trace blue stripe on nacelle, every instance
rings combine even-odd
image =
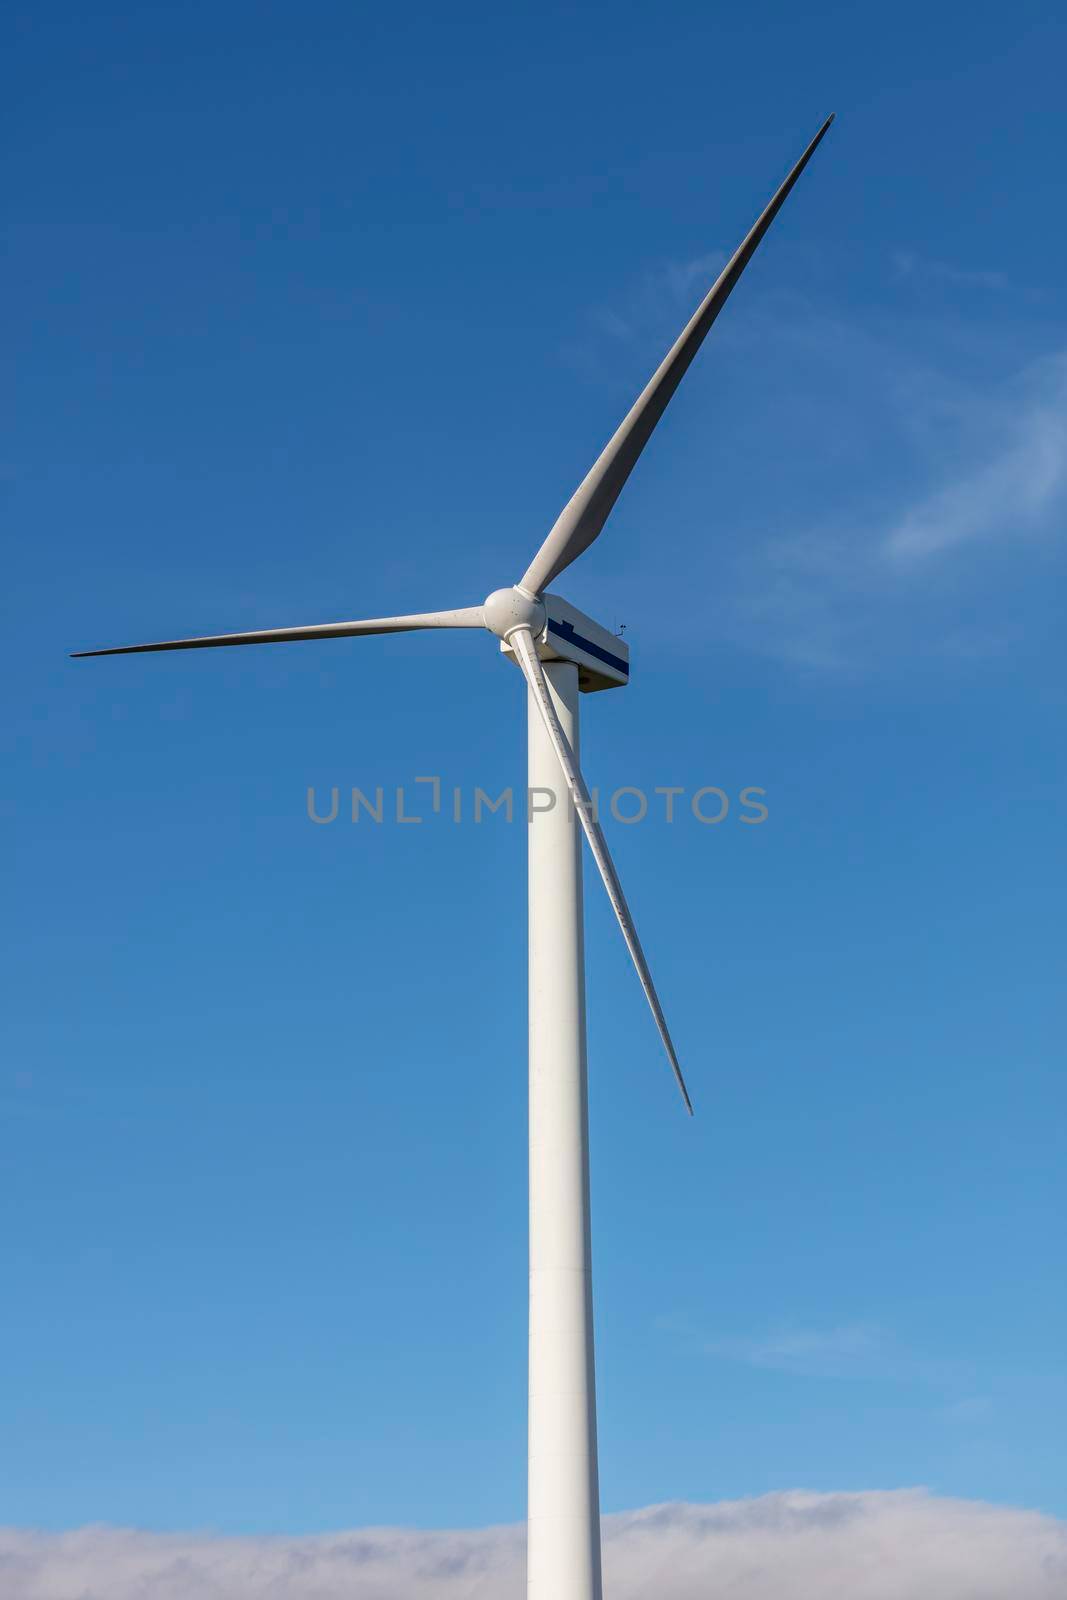
[[[567,621],[556,621],[549,617],[547,624],[547,630],[592,656],[604,662],[628,677],[629,665],[625,659],[614,655],[599,645],[580,636],[576,632],[573,624]]]

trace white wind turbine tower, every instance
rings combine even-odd
[[[686,1108],[693,1112],[671,1037],[625,897],[579,766],[579,693],[627,684],[628,646],[547,588],[598,537],[623,486],[682,378],[756,248],[833,120],[827,119],[730,260],[561,514],[518,584],[492,592],[483,605],[448,611],[166,641],[76,654],[90,656],[312,640],[428,629],[485,628],[499,638],[501,651],[519,664],[528,685],[528,782],[530,789],[557,792],[561,776],[572,802],[533,812],[529,829],[529,1357],[528,1600],[601,1600],[601,1571],[591,1283],[582,885],[577,815],[622,930]]]

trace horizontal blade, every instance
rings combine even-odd
[[[832,115],[822,126],[735,253],[560,516],[518,586],[537,596],[598,537],[627,479],[703,341],[749,261],[832,122]]]
[[[73,658],[257,644],[294,642],[441,628],[479,628],[484,626],[482,606],[454,610],[357,621],[348,621],[300,627],[253,631],[181,639],[72,653]]]
[[[520,629],[511,633],[508,639],[521,666],[558,758],[579,818],[617,918],[688,1112],[692,1115],[693,1109],[659,999],[604,835],[594,815],[590,796],[556,712],[530,629]]]

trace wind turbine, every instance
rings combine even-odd
[[[591,1281],[582,881],[577,815],[610,899],[688,1113],[693,1111],[671,1036],[625,896],[579,765],[579,694],[627,684],[630,652],[623,641],[547,588],[599,536],[621,490],[692,360],[760,242],[833,120],[830,116],[809,144],[707,294],[554,525],[517,585],[493,591],[482,605],[453,610],[191,638],[75,653],[80,657],[314,640],[430,629],[485,628],[521,669],[528,686],[528,791],[556,794],[562,776],[565,803],[531,811],[529,831],[529,1247],[528,1600],[602,1600]]]

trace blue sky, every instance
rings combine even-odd
[[[9,348],[18,375],[2,448],[8,543],[6,808],[14,851],[0,1108],[5,1249],[0,1521],[56,1527],[92,1522],[298,1533],[368,1523],[473,1526],[522,1518],[525,1462],[525,837],[507,823],[313,827],[306,788],[522,783],[525,733],[521,682],[484,637],[462,634],[72,664],[66,651],[131,640],[471,604],[515,578],[716,270],[829,110],[837,121],[706,345],[597,545],[557,587],[631,640],[632,687],[585,702],[584,763],[591,783],[767,789],[766,824],[608,826],[698,1110],[685,1120],[604,896],[590,882],[588,921],[594,1216],[604,1508],[805,1490],[929,1488],[1066,1514],[1063,1246],[1063,533],[1067,497],[1067,235],[1060,206],[1065,28],[1045,6],[727,7],[369,6],[21,6],[7,60]]]

